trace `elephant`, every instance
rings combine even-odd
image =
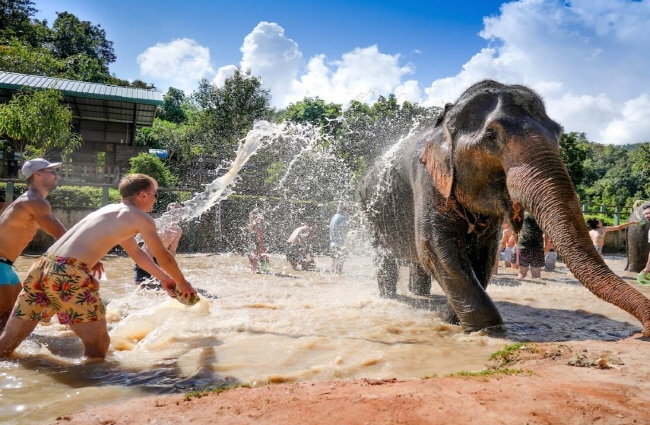
[[[635,209],[635,218],[646,221],[643,225],[631,226],[627,228],[627,257],[628,261],[626,269],[631,272],[637,273],[644,269],[647,263],[650,250],[649,237],[650,227],[650,223],[644,219],[643,207],[647,204],[644,204]]]
[[[541,97],[528,87],[521,85],[507,85],[491,80],[484,80],[471,86],[452,104],[447,104],[435,121],[395,144],[366,173],[357,189],[357,200],[367,221],[373,239],[380,295],[389,297],[395,295],[398,276],[397,259],[411,265],[411,286],[424,285],[433,276],[447,297],[447,321],[461,326],[466,333],[482,330],[501,332],[505,330],[502,318],[495,304],[486,291],[495,259],[502,221],[507,220],[516,232],[520,231],[525,211],[530,212],[550,239],[575,277],[595,295],[630,313],[642,323],[644,336],[650,336],[650,300],[613,273],[593,246],[585,225],[578,197],[559,152],[560,125],[548,117]]]

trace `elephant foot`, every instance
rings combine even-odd
[[[496,338],[507,338],[507,332],[505,326],[502,324],[499,325],[489,326],[489,327],[477,329],[463,328],[463,332],[467,334],[473,333],[475,332],[479,332],[484,335]]]
[[[458,317],[454,311],[448,305],[447,310],[448,311],[444,314],[443,319],[446,322],[453,325],[460,325],[460,321]]]
[[[384,298],[391,298],[395,296],[397,292],[397,283],[399,274],[397,263],[394,258],[384,257],[380,259],[377,277],[380,296]]]
[[[481,326],[483,325],[466,326],[461,324],[464,333],[469,334],[469,333],[480,332],[485,335],[493,337],[500,337],[502,338],[506,336],[506,329],[502,322],[498,324],[490,325]]]

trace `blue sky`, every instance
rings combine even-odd
[[[104,28],[118,58],[110,71],[120,78],[152,82],[164,93],[170,85],[191,94],[202,77],[220,85],[237,67],[249,68],[271,92],[274,107],[284,107],[309,95],[346,105],[351,99],[372,102],[380,95],[395,94],[400,101],[407,100],[425,105],[440,105],[454,101],[470,84],[485,78],[528,85],[544,96],[550,116],[564,126],[566,131],[586,132],[591,141],[619,144],[650,141],[650,4],[650,0],[529,0],[507,1],[477,0],[335,0],[327,1],[293,0],[179,1],[162,0],[35,0],[38,18],[53,23],[57,11],[67,11]]]

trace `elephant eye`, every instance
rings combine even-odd
[[[492,128],[489,128],[484,131],[483,137],[483,141],[486,143],[495,144],[498,142],[498,135],[499,137],[498,131]]]

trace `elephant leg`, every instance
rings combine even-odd
[[[394,257],[384,254],[380,254],[377,260],[377,264],[378,268],[377,273],[377,277],[380,295],[381,297],[388,298],[395,296],[396,294],[397,283],[399,275],[399,271],[396,259]]]
[[[485,223],[486,228],[479,236],[474,233],[467,235],[468,256],[472,265],[472,268],[482,287],[486,289],[490,281],[493,274],[493,267],[496,261],[499,238],[499,230],[501,227],[501,221],[495,218],[488,218]]]
[[[429,208],[421,210],[417,221],[420,225],[417,230],[416,238],[419,242],[417,246],[419,260],[438,282],[447,296],[450,310],[454,312],[465,332],[471,332],[486,328],[503,325],[503,321],[498,309],[485,290],[496,253],[496,245],[492,252],[479,252],[478,244],[474,250],[468,243],[467,222],[458,214],[452,211],[445,211],[444,207],[437,211]],[[446,320],[455,320],[450,311],[446,316]],[[486,241],[487,246],[492,246],[493,241]]]
[[[431,287],[431,277],[423,267],[419,264],[415,262],[411,262],[409,269],[409,291],[415,295],[420,295],[425,296],[430,295]]]

